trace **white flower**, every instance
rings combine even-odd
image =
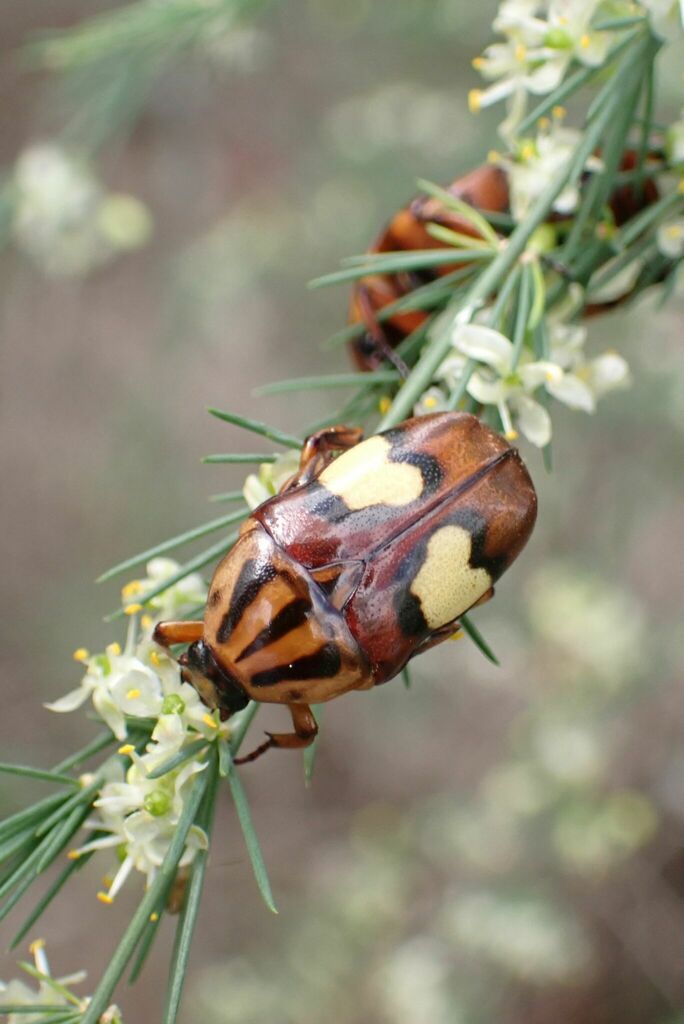
[[[50,710],[61,713],[76,710],[91,696],[95,709],[117,738],[124,739],[126,735],[125,716],[156,717],[159,713],[162,701],[162,686],[157,674],[137,657],[121,651],[120,646],[116,643],[107,646],[105,653],[83,658],[88,668],[79,686],[58,700],[44,705]]]
[[[470,395],[482,404],[493,405],[498,409],[507,439],[513,440],[518,436],[513,424],[513,417],[524,436],[539,448],[545,446],[551,438],[551,422],[547,410],[531,396],[540,386],[562,378],[564,372],[553,363],[542,361],[532,362],[522,358],[514,369],[514,348],[512,342],[498,331],[476,324],[458,325],[454,333],[453,343],[456,350],[484,365],[482,370],[477,370],[471,375],[467,388]]]
[[[45,143],[31,146],[20,155],[16,163],[14,177],[14,200],[12,229],[16,244],[48,274],[69,276],[83,274],[107,261],[119,251],[141,246],[150,234],[150,217],[144,205],[131,196],[106,193],[85,161],[56,144]]]
[[[564,371],[560,379],[546,382],[546,390],[569,407],[593,413],[598,399],[611,391],[628,387],[630,382],[629,366],[622,356],[615,352],[610,351],[587,361],[584,350],[587,332],[583,326],[550,321],[550,359]]]
[[[537,135],[536,140],[525,140],[520,144],[516,159],[501,157],[496,161],[506,169],[509,178],[511,212],[517,223],[524,220],[539,197],[576,154],[578,145],[582,137],[581,132],[563,126],[556,120]],[[564,187],[552,205],[555,211],[565,214],[571,213],[577,206],[580,193],[578,184],[574,183]],[[601,163],[598,158],[590,156],[585,165],[585,169],[590,171],[600,169]]]
[[[661,254],[670,259],[676,260],[681,259],[684,254],[684,218],[681,217],[662,224],[658,227],[656,238],[658,248]]]
[[[259,468],[258,474],[251,474],[246,478],[243,488],[244,497],[250,509],[254,509],[265,501],[277,494],[290,478],[298,471],[300,455],[298,450],[292,449],[278,455],[274,463],[262,463]]]
[[[447,403],[448,397],[442,389],[436,386],[430,386],[423,394],[420,399],[415,405],[413,410],[414,416],[422,416],[433,413],[444,411],[447,407]]]
[[[647,10],[654,33],[665,40],[680,36],[684,25],[684,5],[681,0],[641,0],[641,6]]]
[[[684,115],[679,120],[670,125],[666,132],[665,138],[665,142],[667,157],[671,165],[679,165],[684,164]]]
[[[200,573],[193,573],[174,583],[147,601],[145,595],[177,574],[180,569],[180,564],[172,558],[158,557],[149,561],[146,566],[146,578],[131,581],[122,589],[122,600],[129,610],[144,606],[153,621],[182,618],[185,614],[197,606],[205,604],[207,591]]]

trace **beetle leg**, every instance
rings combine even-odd
[[[300,465],[298,473],[288,481],[283,490],[288,490],[294,487],[309,483],[318,476],[331,461],[335,452],[348,450],[360,442],[363,436],[363,431],[359,428],[336,425],[316,432],[306,439],[300,457]]]
[[[153,641],[166,648],[176,644],[192,643],[202,639],[204,632],[204,621],[168,621],[158,623],[155,627],[152,637]]]
[[[318,731],[318,727],[313,713],[308,705],[302,704],[288,704],[288,708],[291,713],[294,733],[267,733],[268,739],[248,755],[234,759],[234,764],[244,764],[255,760],[268,750],[272,748],[281,749],[295,749],[307,747],[314,741]]]
[[[406,364],[394,350],[388,339],[377,318],[370,295],[369,289],[364,283],[360,283],[357,289],[356,296],[362,320],[366,328],[367,334],[375,347],[377,355],[381,361],[385,360],[393,366],[404,380],[409,376],[409,370]]]

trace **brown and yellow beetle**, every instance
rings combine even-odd
[[[338,426],[314,434],[304,444],[299,471],[276,496],[261,504],[244,523],[238,542],[217,566],[211,583],[203,622],[166,622],[158,625],[154,637],[161,645],[191,644],[181,659],[185,678],[193,683],[207,704],[228,717],[252,700],[289,706],[294,732],[274,735],[242,761],[251,760],[270,747],[295,748],[310,745],[318,730],[309,704],[327,701],[349,691],[367,689],[397,676],[409,659],[454,634],[461,614],[492,596],[494,583],[526,544],[536,519],[536,493],[518,451],[472,415],[454,412],[417,417],[362,441],[360,429]]]

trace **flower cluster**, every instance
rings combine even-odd
[[[629,369],[623,357],[614,352],[607,352],[597,358],[587,359],[583,350],[588,331],[581,325],[549,321],[549,359],[534,360],[527,348],[518,357],[512,341],[499,331],[479,323],[459,324],[452,334],[452,352],[437,370],[435,383],[424,394],[413,410],[417,416],[447,408],[450,393],[465,381],[466,392],[480,405],[493,408],[498,415],[505,437],[515,441],[519,430],[534,446],[543,447],[551,440],[552,428],[549,413],[537,396],[544,392],[571,408],[593,413],[598,399],[612,390],[626,387],[629,382]]]
[[[58,276],[80,276],[107,262],[121,252],[138,248],[147,241],[151,230],[151,220],[146,207],[131,195],[106,192],[86,162],[57,144],[45,143],[31,146],[18,156],[8,194],[11,210],[11,231],[17,246],[47,274]]]
[[[502,136],[509,144],[515,140],[517,129],[526,112],[529,97],[551,94],[562,82],[573,65],[600,68],[621,32],[601,24],[624,25],[623,32],[634,25],[635,19],[648,17],[653,32],[664,38],[681,29],[683,16],[679,3],[672,0],[644,0],[640,3],[619,2],[608,5],[601,0],[502,0],[492,27],[505,38],[489,46],[472,64],[489,84],[485,89],[472,89],[469,98],[471,110],[476,111],[503,100],[508,102],[508,115],[500,128]]]
[[[103,783],[94,802],[96,813],[85,824],[97,835],[70,853],[73,859],[93,850],[114,848],[121,861],[105,892],[98,894],[102,902],[111,902],[133,869],[146,875],[148,886],[152,882],[170,844],[194,775],[207,767],[203,757],[207,745],[229,739],[229,727],[207,709],[194,688],[182,679],[179,664],[150,639],[155,622],[170,615],[181,616],[207,595],[200,576],[187,576],[144,604],[128,604],[132,595],[145,601],[145,592],[176,575],[180,566],[170,559],[155,559],[147,564],[147,577],[123,588],[124,606],[130,617],[125,649],[113,642],[101,653],[90,655],[84,648],[75,652],[75,658],[87,667],[79,687],[46,707],[57,712],[73,711],[90,698],[96,711],[119,740],[128,740],[119,749],[119,755],[130,760],[126,771],[120,756],[105,765]],[[193,825],[179,867],[189,866],[197,850],[207,848],[207,837],[201,829]],[[140,736],[139,727],[151,719],[155,722],[152,732]],[[194,744],[187,757],[182,756]]]
[[[0,981],[0,999],[5,1006],[17,1008],[15,1012],[9,1012],[5,1019],[8,1024],[32,1024],[46,1019],[39,1007],[64,1007],[64,1012],[81,1013],[85,1011],[89,1003],[88,997],[79,997],[71,991],[72,987],[81,983],[87,977],[83,970],[70,975],[56,978],[52,976],[45,948],[45,941],[37,938],[29,947],[35,965],[25,964],[20,965],[25,974],[39,983],[36,989],[20,978],[15,978],[6,983]],[[112,1005],[99,1017],[99,1024],[123,1024],[121,1012],[117,1006]],[[29,1008],[36,1008],[36,1014],[30,1013]],[[55,1009],[56,1015],[61,1012]]]

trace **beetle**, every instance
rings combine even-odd
[[[349,342],[350,355],[357,367],[363,371],[373,371],[389,360],[405,376],[406,367],[395,352],[396,347],[410,334],[426,322],[430,314],[421,309],[406,309],[393,312],[380,323],[378,313],[386,307],[410,294],[414,289],[467,265],[455,259],[453,263],[409,272],[369,275],[358,280],[352,290],[348,317],[350,324],[364,324],[364,331]],[[482,237],[468,218],[449,208],[437,198],[420,195],[395,214],[368,250],[370,254],[440,248],[448,248],[447,243],[431,237],[426,226],[432,222],[473,238]],[[506,171],[492,164],[484,164],[452,182],[446,189],[450,194],[484,213],[506,214],[509,210],[509,185]],[[617,186],[607,202],[615,225],[621,226],[659,198],[658,188],[651,178],[646,178],[640,186],[628,183]],[[631,291],[611,300],[587,305],[584,316],[593,316],[607,311],[628,299]],[[635,171],[639,159],[636,150],[628,149],[623,153],[620,170]],[[555,214],[549,220],[555,224],[568,220],[567,215]]]
[[[180,643],[191,644],[180,660],[184,678],[195,686],[205,703],[227,717],[245,707],[249,700],[286,705],[291,714],[294,732],[269,734],[267,741],[240,761],[252,760],[271,747],[300,748],[311,744],[318,730],[310,705],[328,701],[350,691],[368,689],[394,678],[410,659],[455,634],[461,614],[493,596],[493,585],[524,547],[535,523],[537,502],[534,486],[518,451],[474,416],[458,411],[416,417],[364,440],[359,428],[335,426],[311,435],[303,446],[299,470],[275,496],[265,501],[244,521],[238,541],[216,568],[210,585],[203,622],[160,622],[153,638],[165,647]]]

